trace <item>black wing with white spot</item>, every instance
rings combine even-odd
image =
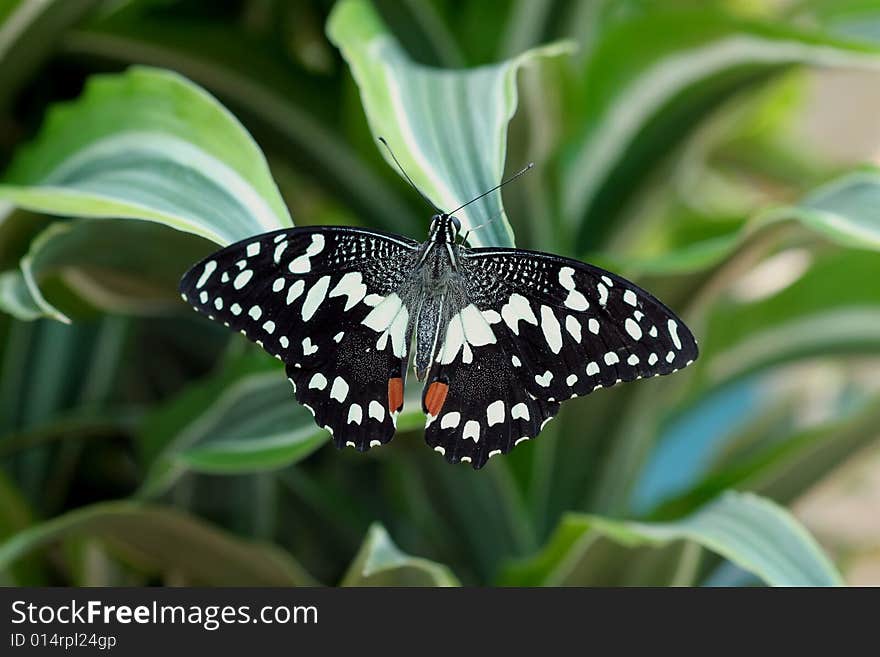
[[[334,227],[309,227],[284,230],[258,235],[220,250],[193,267],[181,280],[180,293],[196,310],[239,331],[284,362],[299,401],[312,411],[318,425],[332,432],[337,447],[351,445],[360,450],[391,441],[402,402],[402,385],[406,374],[409,310],[394,291],[399,290],[418,252],[418,243],[406,238],[370,230]]]
[[[452,461],[468,460],[478,469],[495,453],[507,453],[519,440],[535,437],[562,401],[625,381],[672,373],[690,364],[699,354],[692,333],[674,313],[650,294],[621,277],[589,265],[545,253],[507,249],[461,249],[460,266],[466,290],[466,306],[452,318],[427,383],[424,408],[436,410],[436,418],[429,414],[426,441]],[[433,387],[446,393],[441,408],[428,393],[436,383],[448,388]]]

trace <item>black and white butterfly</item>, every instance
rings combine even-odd
[[[391,441],[403,403],[403,387],[411,354],[417,379],[426,381],[422,396],[427,443],[452,463],[467,462],[480,469],[493,455],[509,452],[516,444],[536,436],[557,412],[561,402],[618,383],[675,372],[697,359],[697,346],[691,331],[662,303],[626,279],[590,265],[547,253],[507,248],[468,248],[458,242],[460,221],[450,213],[434,214],[425,243],[382,231],[333,226],[286,229],[254,236],[215,252],[184,275],[179,289],[194,309],[240,332],[283,361],[297,398],[333,436],[336,447],[352,446],[362,451]]]
[[[481,468],[490,457],[536,435],[556,413],[561,401],[621,382],[675,372],[697,359],[697,346],[689,329],[662,303],[627,280],[587,264],[541,252],[501,248],[468,248],[456,242],[460,224],[454,216],[434,215],[426,243],[379,231],[339,227],[292,228],[259,235],[226,247],[193,267],[179,285],[184,299],[198,311],[239,331],[284,362],[299,401],[313,412],[317,423],[331,432],[337,447],[352,446],[362,451],[391,441],[403,402],[403,385],[413,342],[415,373],[424,381],[423,408],[427,415],[426,442],[452,462],[464,461]]]

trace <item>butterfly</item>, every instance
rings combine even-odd
[[[589,264],[543,252],[509,248],[470,248],[458,239],[462,224],[453,213],[437,212],[431,220],[426,242],[378,230],[333,226],[292,228],[257,235],[223,248],[190,269],[181,279],[180,294],[195,310],[238,331],[284,362],[298,401],[313,413],[316,423],[332,434],[334,445],[364,451],[391,441],[404,401],[404,385],[411,358],[416,379],[425,382],[422,395],[426,443],[452,463],[467,462],[478,470],[491,458],[538,434],[566,400],[623,382],[676,372],[698,358],[697,344],[690,330],[669,308],[630,281]]]

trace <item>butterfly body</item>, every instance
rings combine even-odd
[[[181,280],[181,294],[195,309],[240,331],[284,362],[298,399],[333,436],[335,444],[365,450],[392,440],[403,401],[403,386],[411,356],[416,378],[425,381],[421,405],[426,415],[426,442],[452,462],[468,462],[478,469],[492,456],[510,451],[518,442],[536,436],[564,400],[624,381],[674,372],[697,358],[696,343],[687,327],[665,306],[629,281],[584,263],[540,252],[500,248],[468,248],[458,242],[460,223],[455,217],[440,213],[433,218],[425,243],[380,231],[339,227],[296,228],[255,236],[221,250],[193,267]]]

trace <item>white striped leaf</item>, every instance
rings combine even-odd
[[[446,566],[423,558],[411,556],[401,551],[393,542],[384,527],[375,523],[370,528],[362,546],[341,583],[342,586],[438,586],[442,587],[459,586],[458,580]]]
[[[335,5],[327,26],[328,36],[341,50],[359,87],[362,103],[374,136],[385,138],[416,185],[443,211],[451,211],[499,183],[504,171],[507,126],[517,107],[516,74],[520,67],[536,59],[571,52],[572,44],[560,43],[534,49],[498,64],[463,70],[438,69],[424,66],[411,60],[366,0],[346,0]],[[457,214],[465,230],[493,221],[469,238],[473,245],[513,246],[514,236],[503,209],[500,192],[493,192]],[[383,154],[391,166],[395,166],[383,148]]]
[[[223,245],[250,235],[292,225],[291,219],[272,179],[262,152],[240,123],[208,93],[175,73],[137,66],[122,74],[93,76],[79,100],[53,107],[36,140],[20,152],[0,184],[0,198],[30,210],[66,216],[127,218],[154,221],[201,236]]]
[[[142,429],[145,457],[151,461],[150,469],[141,490],[141,496],[153,497],[165,490],[187,471],[221,474],[240,474],[272,470],[291,465],[305,458],[329,441],[329,432],[316,426],[313,417],[306,408],[295,402],[293,389],[273,360],[261,355],[258,361],[245,360],[227,371],[194,386],[151,414]],[[420,387],[409,385],[406,390],[404,409],[396,423],[400,432],[423,426],[424,420],[420,403]]]
[[[716,265],[741,247],[759,231],[776,228],[780,223],[797,224],[831,242],[842,246],[880,251],[880,215],[875,211],[880,204],[880,169],[871,167],[858,169],[844,174],[810,192],[796,205],[769,208],[757,214],[738,231],[692,244],[657,256],[641,258],[636,257],[616,258],[608,254],[603,254],[607,265],[613,269],[625,271],[631,276],[638,274],[678,274],[704,270]]]
[[[27,254],[21,259],[19,269],[0,274],[0,309],[24,320],[46,317],[69,323],[68,315],[44,296],[41,286],[46,277],[58,276],[75,297],[105,311],[145,315],[161,313],[179,307],[180,300],[176,290],[180,274],[206,254],[203,242],[183,233],[172,231],[153,223],[106,219],[52,223],[32,240]]]
[[[651,10],[622,21],[602,34],[581,74],[580,102],[572,119],[580,132],[567,150],[560,179],[563,217],[573,233],[579,233],[579,247],[584,248],[596,233],[595,225],[613,220],[613,209],[632,196],[634,182],[641,178],[648,166],[667,154],[670,148],[717,102],[751,82],[798,64],[877,69],[880,65],[880,50],[861,43],[852,43],[814,33],[802,33],[777,25],[751,23],[732,19],[713,9],[702,8],[684,11]]]
[[[582,514],[571,514],[566,517],[543,550],[533,558],[510,567],[502,582],[509,585],[587,585],[603,582],[604,570],[627,563],[626,548],[661,548],[672,543],[683,541],[710,550],[773,586],[835,586],[842,583],[840,575],[813,539],[788,511],[768,500],[751,494],[728,491],[689,516],[676,521],[652,523],[622,521]]]
[[[18,532],[0,544],[0,573],[6,572],[28,554],[67,539],[88,538],[105,542],[128,563],[144,571],[177,578],[193,584],[239,586],[284,586],[315,585],[315,581],[289,554],[271,545],[245,540],[212,526],[198,518],[169,507],[146,505],[128,501],[113,501],[84,506]]]

